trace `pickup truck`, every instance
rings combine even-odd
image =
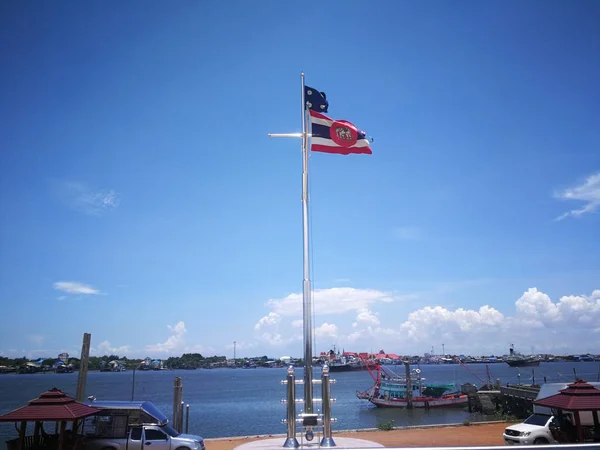
[[[555,426],[554,417],[549,415],[535,413],[530,416],[522,423],[511,425],[505,429],[503,436],[506,444],[511,445],[528,445],[533,444],[537,445],[558,444],[554,438],[551,431],[551,427]]]
[[[151,450],[205,450],[205,445],[203,440],[200,436],[188,434],[180,434],[169,425],[160,426],[158,425],[144,425],[142,426],[130,428],[125,437],[111,437],[89,436],[85,437],[85,450],[140,450],[144,449]]]

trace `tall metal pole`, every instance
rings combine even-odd
[[[302,156],[303,160],[302,187],[303,234],[303,328],[304,350],[304,413],[313,413],[313,394],[312,351],[312,312],[310,278],[309,251],[308,203],[308,123],[306,115],[305,86],[305,79],[303,71],[301,74],[301,96],[302,128],[303,132],[302,141]]]

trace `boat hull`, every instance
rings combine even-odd
[[[413,408],[454,407],[462,407],[468,403],[468,396],[464,395],[449,395],[438,398],[414,398],[412,401]],[[369,401],[379,408],[406,408],[408,403],[406,399],[391,399],[369,398]]]
[[[332,372],[340,372],[359,371],[366,370],[366,368],[359,365],[343,364],[339,364],[341,365],[333,365],[329,366],[329,371]]]
[[[509,360],[504,361],[511,367],[535,367],[539,366],[540,362],[539,360],[515,360],[511,361]]]

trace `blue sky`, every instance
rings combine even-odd
[[[349,120],[374,137],[372,156],[311,155],[311,215],[316,351],[326,351],[334,344],[347,350],[406,353],[440,352],[443,343],[448,353],[503,354],[513,342],[522,352],[599,352],[600,344],[600,138],[600,7],[596,1],[458,2],[335,2],[265,2],[214,2],[39,3],[3,2],[0,17],[0,37],[3,42],[0,113],[0,209],[0,354],[11,356],[47,356],[65,350],[78,355],[83,332],[91,332],[93,354],[116,353],[132,357],[164,357],[190,351],[231,356],[235,340],[238,355],[302,356],[301,295],[302,282],[301,161],[299,141],[267,138],[267,132],[300,132],[300,72],[305,70],[308,84],[327,93],[330,117]]]

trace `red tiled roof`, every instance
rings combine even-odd
[[[585,381],[579,380],[574,383],[568,385],[567,388],[563,389],[557,394],[551,396],[534,402],[536,405],[570,411],[589,411],[600,410],[600,390]]]
[[[53,389],[42,394],[37,398],[29,402],[29,404],[0,416],[0,422],[37,421],[71,421],[92,415],[100,411],[99,408],[92,407],[76,401],[68,396],[63,392],[54,387]]]

